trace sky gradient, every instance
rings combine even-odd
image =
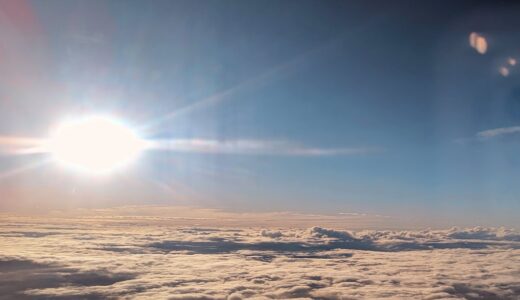
[[[454,3],[431,1],[365,1],[53,1],[1,1],[0,12],[0,135],[45,138],[60,120],[81,115],[108,114],[123,120],[143,137],[162,146],[146,152],[128,168],[110,176],[97,177],[73,172],[48,162],[45,154],[11,155],[6,147],[0,148],[0,211],[35,211],[64,208],[159,204],[209,207],[237,211],[298,211],[308,213],[366,213],[427,219],[431,223],[519,226],[520,127],[519,42],[517,35],[520,21],[518,7],[507,2],[461,1]],[[468,38],[474,31],[486,39],[486,51],[473,48]]]

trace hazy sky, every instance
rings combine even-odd
[[[478,223],[484,219],[496,224],[518,225],[520,160],[520,86],[516,59],[520,59],[519,8],[505,2],[450,1],[126,1],[4,1],[0,2],[0,136],[47,137],[50,128],[63,118],[87,114],[112,114],[134,128],[147,140],[182,140],[191,151],[149,151],[125,170],[102,178],[73,172],[49,163],[37,166],[47,155],[0,155],[0,210],[34,209],[135,204],[188,204],[247,211],[289,210],[311,212],[364,212],[380,214],[427,216]],[[473,31],[486,39],[487,49],[480,54],[467,40]],[[193,141],[215,145],[211,153],[197,151]]]

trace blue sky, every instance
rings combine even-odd
[[[267,144],[282,143],[283,153],[240,153],[185,153],[169,151],[149,151],[124,174],[108,179],[90,179],[48,166],[12,177],[0,184],[19,198],[23,190],[43,186],[79,205],[117,204],[186,203],[237,210],[297,210],[311,212],[353,211],[424,216],[479,222],[484,216],[493,223],[517,224],[520,167],[518,131],[508,130],[483,138],[479,131],[520,126],[520,96],[517,70],[512,65],[508,76],[500,76],[499,69],[510,58],[520,57],[519,41],[514,39],[518,17],[507,3],[464,2],[450,3],[403,1],[392,2],[380,1],[152,1],[65,1],[21,2],[20,7],[3,7],[5,28],[0,30],[10,62],[0,77],[0,129],[4,135],[43,136],[57,119],[78,114],[112,113],[140,130],[147,139],[195,139],[225,141],[249,140]],[[489,50],[481,55],[467,43],[470,32],[478,32],[488,39]],[[353,153],[295,155],[294,147],[323,150],[359,149]],[[0,163],[4,171],[34,159],[2,157]],[[120,176],[129,176],[129,185]]]

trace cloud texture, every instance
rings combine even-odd
[[[512,229],[498,228],[480,228],[412,231],[396,230],[361,230],[351,231],[319,227],[301,228],[288,227],[278,228],[237,226],[200,227],[194,219],[192,226],[171,226],[165,217],[146,218],[147,222],[139,222],[133,216],[77,219],[60,217],[28,218],[2,216],[0,235],[1,249],[0,260],[0,299],[20,298],[87,299],[109,298],[166,299],[284,299],[288,298],[341,299],[520,299],[520,233]]]

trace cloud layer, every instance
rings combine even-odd
[[[148,222],[137,222],[133,216],[79,219],[59,217],[27,218],[2,216],[0,239],[2,246],[0,262],[0,299],[20,298],[87,299],[110,298],[173,299],[277,299],[296,298],[329,299],[391,298],[396,299],[520,299],[520,233],[512,229],[498,228],[480,228],[412,231],[396,230],[364,230],[350,231],[319,227],[302,228],[248,227],[200,227],[194,219],[192,226],[171,226],[164,217],[147,218]]]

